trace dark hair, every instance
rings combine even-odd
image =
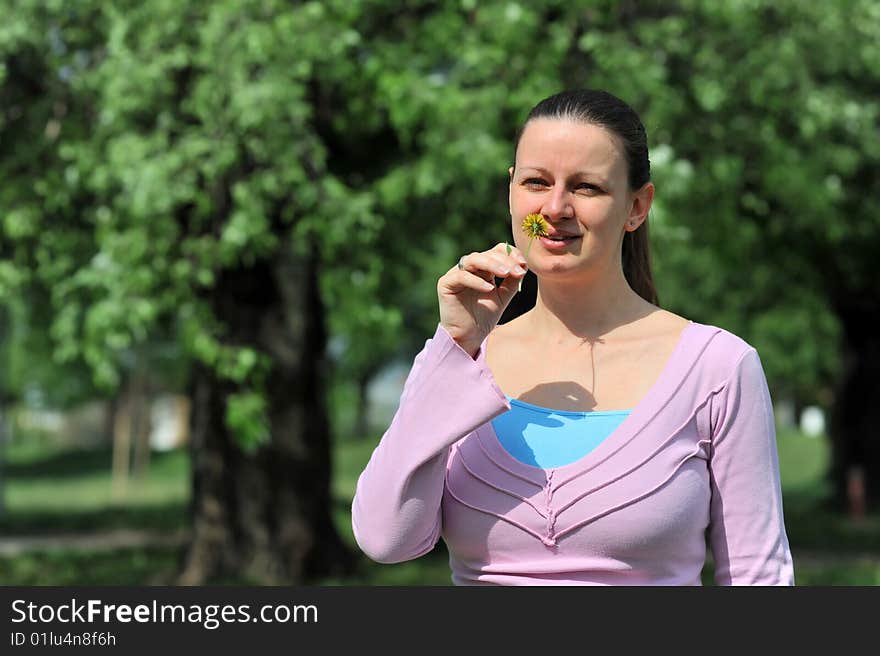
[[[615,96],[605,91],[588,89],[579,89],[560,92],[541,101],[531,110],[515,137],[514,162],[519,143],[526,126],[532,119],[545,118],[570,120],[597,125],[616,135],[622,145],[628,168],[628,181],[631,192],[637,190],[650,180],[650,164],[648,152],[646,131],[639,117],[631,107]],[[660,305],[651,272],[649,245],[648,222],[644,221],[636,230],[625,232],[622,248],[622,265],[625,278],[634,291],[650,303]]]

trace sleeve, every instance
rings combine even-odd
[[[355,539],[361,550],[373,560],[382,563],[395,563],[414,559],[431,551],[438,541],[441,530],[441,504],[450,447],[477,428],[511,407],[479,353],[473,358],[453,340],[439,323],[435,334],[416,357],[404,386],[397,411],[358,480],[352,506],[352,526]]]
[[[740,359],[734,372],[720,393],[712,402],[712,447],[710,461],[711,491],[709,540],[714,562],[714,580],[717,585],[765,585],[794,586],[793,562],[785,529],[773,409],[767,382],[758,353],[750,346]]]

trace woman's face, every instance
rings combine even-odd
[[[530,213],[542,214],[551,227],[551,234],[558,232],[577,237],[554,248],[542,238],[535,238],[529,253],[529,266],[536,274],[576,272],[587,267],[609,265],[619,259],[624,231],[636,229],[647,214],[653,194],[653,186],[649,183],[637,193],[630,192],[626,160],[615,138],[606,130],[595,125],[560,119],[541,119],[529,120],[519,142],[515,165],[510,170],[509,200],[515,244],[524,253],[530,238],[521,229],[522,220]]]

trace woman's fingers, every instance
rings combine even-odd
[[[521,264],[525,259],[513,248],[509,254],[504,243],[484,252],[472,252],[462,257],[458,264],[452,266],[437,282],[441,323],[457,343],[467,345],[468,352],[472,352],[471,345],[478,344],[485,338],[486,328],[496,325],[501,313],[516,293],[518,284],[525,274],[525,268]],[[501,278],[502,283],[496,286],[495,280]]]
[[[519,249],[512,245],[507,243],[499,243],[491,250],[496,251],[502,254],[513,264],[519,264],[526,266],[527,262],[525,257]]]
[[[441,278],[440,287],[450,293],[458,293],[465,289],[471,289],[481,293],[487,293],[497,289],[494,279],[501,278],[503,291],[511,296],[518,290],[520,280],[525,276],[526,268],[523,264],[525,259],[514,247],[508,255],[506,244],[500,243],[488,251],[480,252],[475,251],[463,256],[460,260],[462,267],[454,266]]]
[[[494,283],[480,276],[465,270],[459,272],[462,286],[474,289],[481,292],[490,292],[496,289]]]
[[[504,250],[505,244],[499,244],[501,250],[497,248],[481,253],[473,252],[463,257],[461,261],[465,269],[484,277],[488,274],[496,277],[505,278],[511,275],[524,274],[525,267],[523,266],[524,260],[520,260],[512,253],[508,256]]]
[[[481,292],[493,291],[495,286],[493,281],[466,269],[459,270],[456,265],[441,279],[441,288],[444,287],[448,292],[457,293],[465,289],[472,289]]]
[[[477,253],[479,252],[473,252],[460,259],[465,271],[468,271],[490,280],[492,276],[503,277],[509,273],[509,267],[496,255],[489,252]]]

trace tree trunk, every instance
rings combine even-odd
[[[355,558],[339,537],[332,519],[330,435],[325,396],[326,375],[324,313],[319,294],[315,251],[300,256],[282,249],[276,260],[224,273],[216,285],[212,305],[217,317],[224,323],[228,343],[254,346],[271,357],[271,368],[266,382],[271,439],[252,453],[243,452],[225,425],[226,399],[237,387],[203,366],[196,369],[193,380],[191,427],[193,539],[185,552],[180,584],[197,585],[213,581],[302,584],[323,576],[344,576],[351,573]]]
[[[151,412],[152,408],[152,393],[151,386],[140,380],[134,405],[135,411],[133,417],[133,450],[132,471],[134,478],[141,480],[146,476],[149,466],[151,452],[150,439],[152,428]]]
[[[356,414],[354,428],[354,435],[359,439],[367,439],[370,437],[369,406],[368,392],[369,388],[369,384],[372,378],[372,373],[369,374],[365,373],[358,377],[357,386],[358,390]]]
[[[832,445],[832,459],[829,475],[833,491],[832,504],[836,509],[847,512],[853,517],[859,517],[877,506],[880,499],[880,436],[877,431],[880,424],[880,406],[876,402],[880,372],[880,333],[877,328],[880,317],[880,302],[871,302],[871,296],[859,294],[846,299],[836,298],[835,305],[842,325],[844,338],[843,371],[835,393],[835,400],[829,425]]]
[[[114,404],[115,409],[112,438],[112,465],[111,486],[113,499],[117,502],[123,501],[127,495],[130,469],[131,433],[132,423],[131,418],[133,402],[132,401],[131,380],[126,380]]]

